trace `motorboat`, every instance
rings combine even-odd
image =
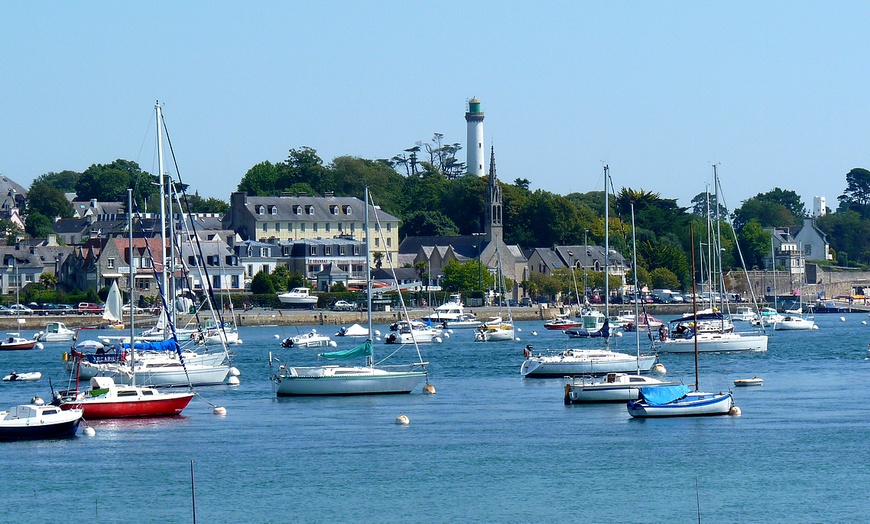
[[[359,324],[353,324],[352,326],[340,328],[338,332],[335,333],[335,336],[340,337],[367,337],[369,334],[369,330]]]
[[[643,372],[649,372],[656,361],[656,356],[643,354],[638,356],[612,351],[608,349],[568,349],[563,351],[549,354],[529,355],[520,367],[521,376],[532,378],[561,377],[587,375],[605,375],[609,373],[630,373],[639,370]]]
[[[281,344],[283,348],[308,348],[332,346],[335,345],[327,335],[317,333],[316,329],[312,329],[312,330],[294,337],[288,337],[283,340]]]
[[[27,339],[20,336],[20,333],[16,332],[7,333],[5,338],[0,341],[0,350],[31,350],[37,347],[41,348],[41,344],[37,346],[38,342],[36,339]]]
[[[117,385],[110,377],[95,377],[90,379],[90,389],[79,392],[75,391],[56,395],[52,403],[64,410],[82,409],[86,419],[169,416],[179,415],[194,397],[194,392],[172,393],[162,393],[151,387],[143,387],[131,385]]]
[[[76,340],[78,334],[77,330],[67,328],[64,323],[52,321],[53,322],[47,322],[45,329],[39,332],[35,335],[35,339],[40,342],[64,342]]]
[[[797,314],[787,314],[779,321],[773,324],[774,330],[810,330],[817,329],[813,317],[807,317]]]
[[[515,339],[515,329],[512,321],[505,321],[500,317],[491,317],[490,320],[478,326],[474,334],[474,340],[478,342],[505,341]]]
[[[734,321],[751,322],[756,318],[757,313],[752,307],[746,306],[738,306],[735,311],[729,315],[729,319],[733,322]]]
[[[738,387],[761,386],[763,385],[763,379],[756,377],[744,379],[738,379],[734,380],[734,385]]]
[[[772,307],[762,307],[751,322],[753,325],[772,326],[776,323],[781,321],[785,317]]]
[[[571,328],[565,330],[565,334],[571,338],[606,338],[610,336],[609,320],[605,314],[595,309],[588,309],[580,314],[580,326]]]
[[[421,317],[423,321],[440,324],[446,328],[472,328],[477,327],[480,323],[472,313],[465,312],[460,293],[455,293],[450,295],[449,300],[443,304],[435,308],[433,312],[425,316]]]
[[[310,289],[306,287],[296,287],[287,292],[277,294],[279,301],[283,304],[296,307],[312,307],[317,304],[319,297],[310,293]]]
[[[648,332],[657,330],[663,326],[664,322],[661,320],[648,313],[642,313],[637,316],[633,316],[624,326],[624,330],[627,332],[633,332],[637,330],[641,332]]]
[[[697,339],[697,351],[702,352],[728,352],[767,351],[768,337],[765,333],[742,333],[733,331],[733,324],[726,323],[724,317],[720,312],[708,309],[695,315],[687,314],[670,321],[667,330],[660,330],[661,345],[658,352],[669,353],[695,353],[695,343]],[[716,328],[724,326],[725,331]]]
[[[18,373],[14,371],[10,375],[4,376],[2,380],[7,382],[14,381],[35,381],[40,379],[42,375],[41,372],[32,372]]]
[[[549,330],[563,330],[580,327],[583,323],[570,319],[568,315],[557,315],[556,317],[544,322],[544,327]]]
[[[83,416],[83,409],[73,409],[65,412],[56,406],[33,403],[15,406],[5,411],[0,412],[0,440],[21,440],[52,439],[73,437],[76,433]]]
[[[444,332],[440,329],[434,328],[426,324],[419,321],[400,321],[391,326],[391,333],[387,334],[384,339],[386,344],[405,344],[422,343],[441,342],[441,336]]]
[[[622,402],[639,399],[641,387],[654,387],[679,384],[675,382],[668,382],[644,375],[623,373],[609,373],[601,379],[590,377],[569,378],[566,382],[564,404],[581,403],[612,402]]]

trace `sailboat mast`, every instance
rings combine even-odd
[[[160,219],[161,241],[161,255],[162,271],[161,275],[162,287],[164,293],[169,293],[166,253],[166,197],[164,177],[164,164],[162,138],[162,112],[159,101],[155,103],[157,126],[157,145],[159,177]],[[172,308],[166,308],[167,321],[171,323],[173,313]]]
[[[372,291],[371,283],[370,260],[370,240],[369,217],[369,194],[367,186],[364,191],[365,205],[365,260],[366,282],[368,334],[368,341],[373,344],[372,327],[372,299],[371,295]]]
[[[693,336],[694,344],[695,378],[695,392],[699,391],[699,374],[698,370],[699,364],[698,334],[697,311],[697,289],[696,284],[697,278],[695,273],[696,269],[695,262],[694,237],[694,225],[690,223],[690,244],[692,248],[691,260],[692,266],[693,294],[693,324],[695,332]]]
[[[637,374],[640,375],[640,363],[639,359],[640,347],[640,328],[638,290],[637,267],[636,238],[635,227],[634,204],[632,200],[630,203],[632,228],[633,261],[632,266],[635,303],[635,318],[636,350],[636,356]],[[647,318],[647,324],[649,327],[649,319]]]
[[[128,215],[129,260],[128,268],[129,270],[128,277],[129,281],[130,325],[130,355],[131,377],[132,384],[135,388],[136,383],[134,365],[135,360],[134,355],[135,348],[134,339],[135,328],[134,323],[134,310],[135,306],[134,299],[134,257],[133,234],[132,203],[132,189],[128,187],[128,207],[127,211]]]
[[[713,165],[715,197],[716,203],[715,211],[716,227],[716,257],[718,269],[719,291],[719,305],[720,315],[724,310],[724,304],[726,289],[724,283],[724,273],[722,265],[721,227],[721,223],[719,210],[720,192],[720,188],[717,170],[718,163]],[[722,330],[724,330],[724,313],[720,325]]]
[[[608,188],[609,166],[605,164],[604,167],[604,180],[605,202],[605,222],[604,226],[605,236],[604,263],[605,297],[605,319],[609,319],[609,248],[609,195]]]

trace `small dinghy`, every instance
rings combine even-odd
[[[37,372],[17,373],[14,371],[9,375],[3,377],[2,381],[35,381],[41,379],[41,372]]]
[[[763,379],[756,377],[745,379],[740,379],[734,380],[734,385],[740,387],[755,386],[759,386],[763,385]]]

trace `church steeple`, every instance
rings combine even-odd
[[[485,238],[488,243],[492,242],[503,243],[503,226],[502,203],[502,195],[496,174],[496,165],[494,151],[494,146],[491,146],[491,157],[489,167],[489,174],[487,188],[485,196],[486,219],[485,226]]]

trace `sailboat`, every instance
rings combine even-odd
[[[787,314],[780,320],[774,323],[774,330],[811,330],[816,329],[813,316],[803,316],[803,309],[802,298],[803,292],[802,288],[803,276],[803,271],[804,263],[802,254],[800,259],[801,271],[801,284],[798,289],[798,308],[794,311],[787,311]],[[802,251],[802,245],[798,248]]]
[[[639,399],[641,388],[659,387],[679,384],[675,382],[666,382],[651,377],[640,375],[639,367],[634,374],[622,373],[609,373],[601,380],[585,377],[568,379],[565,389],[564,403],[621,402]],[[634,230],[634,206],[631,202],[634,272],[634,286],[635,294],[638,295],[636,240]],[[636,356],[638,363],[640,360],[640,330],[635,330]],[[635,300],[635,318],[639,318],[639,300]]]
[[[136,386],[136,373],[132,371],[134,364],[131,360],[129,365],[131,369],[131,385],[117,385],[111,377],[94,377],[90,379],[91,390],[77,392],[71,396],[55,395],[55,401],[63,410],[83,409],[85,419],[136,417],[170,416],[180,414],[194,396],[193,391],[182,393],[161,393],[153,388]],[[128,222],[130,233],[130,257],[131,269],[133,260],[132,189],[128,189]],[[130,307],[130,337],[134,342],[135,308]],[[130,277],[130,288],[131,304],[134,291],[134,276],[131,270]],[[117,291],[117,281],[112,288]]]
[[[421,360],[418,364],[402,369],[392,366],[375,366],[373,356],[371,292],[369,206],[369,196],[367,188],[365,192],[366,206],[365,234],[366,240],[366,274],[368,325],[368,336],[362,344],[350,349],[323,353],[318,356],[331,360],[365,358],[365,366],[351,366],[329,365],[305,367],[291,367],[281,366],[278,373],[272,377],[278,383],[277,396],[310,396],[388,394],[411,393],[428,375],[425,369],[426,363]],[[423,370],[414,369],[419,365]]]
[[[522,376],[531,378],[542,377],[560,377],[582,375],[603,375],[609,373],[649,372],[656,361],[656,355],[633,355],[611,351],[609,345],[610,330],[607,318],[609,314],[609,204],[608,188],[609,167],[604,165],[605,207],[605,262],[604,266],[605,286],[605,321],[600,331],[605,341],[605,349],[569,349],[559,352],[539,355],[529,354],[521,366],[520,371]]]
[[[504,280],[500,255],[500,251],[497,250],[497,275],[499,286],[499,311],[501,314],[501,307],[506,305],[507,319],[505,321],[500,313],[497,317],[493,317],[479,326],[474,333],[474,340],[478,342],[487,342],[515,340],[515,328],[513,322],[509,304],[505,292]]]
[[[726,352],[767,351],[768,337],[764,332],[752,332],[742,333],[733,331],[734,325],[717,309],[712,307],[708,310],[699,313],[696,309],[692,313],[670,321],[667,332],[662,331],[660,353]],[[721,258],[719,256],[718,279],[720,286],[720,298],[724,293]],[[719,253],[721,235],[718,230],[711,243],[716,248],[715,252]],[[714,164],[714,184],[717,195],[720,194],[720,186],[716,166]],[[717,229],[720,222],[718,212],[718,204],[721,200],[716,198],[717,206],[716,221]],[[692,255],[694,258],[695,248],[692,244]],[[697,299],[693,297],[693,305],[697,303]],[[714,295],[711,288],[710,297]],[[712,277],[709,282],[712,287]],[[712,266],[712,256],[710,262]]]
[[[102,318],[109,323],[106,327],[116,329],[123,329],[124,325],[122,319],[123,300],[116,281],[113,281],[112,285],[109,290]]]
[[[687,385],[658,386],[651,388],[641,388],[639,400],[627,402],[627,410],[630,415],[637,418],[658,417],[726,415],[739,412],[734,404],[731,392],[705,393],[699,391],[699,339],[695,337],[694,345],[695,383],[695,391],[691,393]],[[691,227],[693,288],[693,312],[697,315],[697,299],[695,279],[694,229]]]

